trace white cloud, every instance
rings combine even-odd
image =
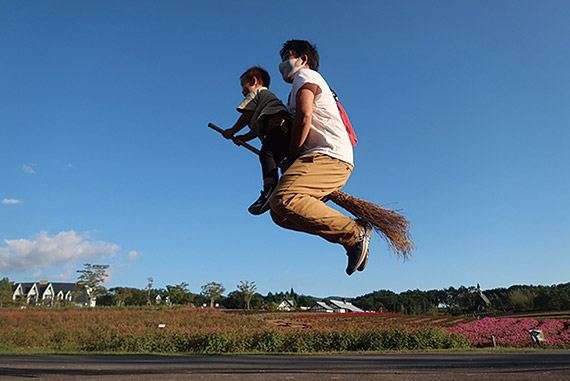
[[[14,199],[3,199],[2,202],[2,204],[23,204],[23,202],[22,200]]]
[[[62,273],[54,275],[50,275],[47,279],[51,280],[52,281],[66,281],[72,278],[72,276],[69,271],[68,273],[64,274]],[[37,279],[38,277],[33,278],[33,279]]]
[[[98,259],[114,255],[121,249],[118,245],[101,241],[90,241],[88,233],[79,234],[72,230],[65,232],[61,232],[54,236],[49,236],[47,232],[41,232],[37,234],[31,239],[5,240],[6,247],[0,247],[0,270],[7,271],[26,271],[44,268],[62,263],[67,264],[80,261]]]
[[[134,250],[133,250],[129,252],[128,255],[129,260],[134,260],[138,258],[138,257],[142,255],[142,252],[138,252]]]
[[[22,169],[26,172],[30,174],[36,174],[36,172],[34,168],[33,167],[37,165],[33,163],[29,163],[31,164],[24,164],[22,167]]]

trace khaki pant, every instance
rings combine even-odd
[[[271,215],[275,223],[284,228],[318,235],[331,242],[341,244],[347,248],[353,245],[359,238],[362,228],[357,222],[325,204],[322,199],[334,191],[342,188],[349,178],[353,168],[350,164],[323,154],[311,154],[298,158],[284,173],[270,199]]]

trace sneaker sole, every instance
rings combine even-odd
[[[253,208],[255,207],[251,206],[248,208],[249,213],[253,215],[259,215],[263,214],[269,210],[270,209],[269,202],[270,196],[262,206],[258,208]]]
[[[369,254],[367,253],[362,263],[357,269],[357,271],[363,271],[366,267],[368,263],[369,258]]]
[[[371,238],[372,233],[372,229],[369,225],[368,227],[368,231],[366,232],[364,244],[365,248],[365,254],[366,252],[364,259],[361,264],[357,267],[357,271],[363,271],[366,267],[368,263],[369,257],[369,246]]]

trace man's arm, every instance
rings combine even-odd
[[[300,150],[304,143],[310,131],[312,120],[314,98],[321,92],[320,87],[315,84],[308,83],[299,89],[296,95],[296,111],[292,127],[292,132],[289,151],[294,155],[298,155]]]

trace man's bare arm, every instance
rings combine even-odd
[[[313,111],[313,105],[315,96],[321,92],[319,87],[315,84],[309,84],[304,85],[302,88],[298,90],[296,97],[296,113],[293,122],[292,133],[290,145],[290,152],[295,155],[298,155],[300,150],[308,136],[311,128]]]

